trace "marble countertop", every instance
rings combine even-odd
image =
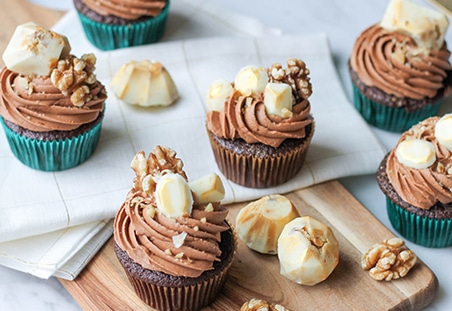
[[[345,90],[351,100],[351,86],[347,69],[347,61],[355,39],[360,32],[372,24],[378,22],[383,15],[388,1],[370,0],[366,1],[354,0],[344,0],[340,1],[330,0],[317,1],[305,0],[282,0],[278,1],[260,0],[232,1],[222,0],[211,0],[226,8],[257,19],[269,26],[279,29],[285,34],[320,33],[326,33],[329,38],[334,60]],[[55,278],[44,280],[0,266],[0,310],[30,310],[41,311],[62,310],[69,311],[81,309],[76,302]],[[438,249],[429,249],[407,242],[408,246],[431,268],[438,278],[440,286],[437,296],[427,310],[452,310],[452,270],[448,266],[452,253],[452,248]],[[385,199],[379,189],[374,174],[355,177],[344,178],[339,181],[387,227],[393,231],[386,214]],[[400,135],[372,129],[387,149],[392,149]],[[441,113],[452,111],[452,101],[448,100],[443,107]],[[452,34],[450,28],[445,39],[452,43]],[[429,6],[430,2],[419,0],[412,1]],[[65,0],[66,5],[70,7],[70,0]],[[44,0],[32,0],[36,2]],[[62,4],[59,0],[60,9]]]

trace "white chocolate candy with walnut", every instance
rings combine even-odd
[[[191,190],[193,194],[194,204],[197,205],[205,204],[213,202],[218,202],[222,200],[225,195],[225,191],[224,186],[220,178],[217,174],[213,173],[204,176],[195,180],[189,181],[188,185]]]
[[[111,84],[111,89],[116,96],[127,103],[145,107],[156,106],[168,106],[175,102],[180,97],[174,82],[166,68],[160,62],[145,60],[139,62],[135,61],[131,61],[123,65],[113,78]]]
[[[268,83],[265,89],[264,94],[264,103],[265,109],[267,114],[277,115],[283,118],[288,118],[293,115],[292,110],[293,99],[292,96],[292,89],[289,84],[281,83]]]
[[[186,216],[191,215],[193,204],[193,196],[186,180],[179,174],[170,173],[164,175],[158,180],[155,193],[157,208],[161,213],[170,218],[174,218],[186,215]]]
[[[70,52],[71,48],[66,37],[58,34],[52,31],[39,26],[31,22],[18,25],[3,54],[3,60],[7,68],[12,71],[25,76],[34,75],[48,76],[52,70],[56,67],[59,60],[68,56]]]
[[[438,50],[443,46],[445,36],[449,23],[447,17],[443,14],[434,10],[411,2],[406,0],[393,0],[389,3],[380,25],[387,30],[402,33],[412,37],[421,51]]]
[[[295,218],[285,226],[278,240],[278,256],[280,263],[280,273],[289,279],[299,284],[306,285],[315,285],[325,280],[333,272],[339,261],[339,245],[332,231],[329,227],[317,220],[309,216]]]
[[[250,203],[240,210],[236,217],[236,230],[239,238],[250,248],[258,252],[266,254],[276,254],[278,238],[286,224],[295,218],[300,216],[298,211],[289,199],[281,195],[268,195]]]

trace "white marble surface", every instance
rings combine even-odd
[[[280,29],[285,33],[294,34],[320,32],[328,34],[334,59],[347,94],[351,99],[351,88],[346,63],[355,39],[361,31],[371,24],[379,21],[383,14],[388,1],[374,0],[363,1],[359,0],[323,0],[319,1],[307,0],[281,0],[277,1],[261,0],[232,1],[228,0],[213,0],[227,8],[249,16],[253,16],[269,26]],[[20,272],[0,267],[0,310],[32,310],[36,311],[45,310],[62,310],[69,311],[81,309],[73,299],[56,279],[42,280]],[[426,310],[452,310],[452,269],[448,266],[452,253],[452,248],[440,249],[429,249],[408,243],[410,248],[414,250],[418,255],[434,272],[438,278],[440,286],[438,293],[434,301]],[[384,195],[379,191],[374,175],[345,178],[341,180],[342,184],[387,227],[392,230],[386,215]],[[376,134],[389,150],[395,143],[399,135],[374,129]],[[441,112],[452,111],[452,100],[449,100]],[[446,38],[447,42],[452,42],[452,34],[450,29]],[[430,1],[412,0],[425,5],[430,5]],[[29,0],[35,2],[44,0]]]

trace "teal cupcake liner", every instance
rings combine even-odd
[[[11,150],[17,159],[27,166],[37,170],[46,171],[59,171],[68,169],[76,166],[86,161],[92,154],[95,150],[99,141],[101,130],[102,120],[95,126],[91,129],[75,137],[57,140],[42,140],[29,138],[12,131],[4,122],[2,118],[0,118],[5,134]]]
[[[410,212],[404,209],[390,200],[389,198],[386,198],[386,204],[388,216],[391,223],[395,230],[401,234],[402,236],[416,244],[432,248],[442,248],[452,246],[452,219],[437,219],[420,216]]]
[[[94,21],[78,11],[77,12],[87,38],[93,45],[100,49],[105,51],[128,47],[137,46],[157,42],[162,36],[164,32],[170,4],[169,0],[165,7],[159,15],[140,22],[123,25],[106,24]]]
[[[427,118],[437,114],[442,103],[442,99],[433,104],[425,106],[425,107],[408,113],[405,108],[391,107],[383,105],[371,100],[361,93],[357,87],[352,82],[353,92],[353,102],[355,107],[366,121],[370,124],[384,130],[395,132],[404,132],[414,125]]]

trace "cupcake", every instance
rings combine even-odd
[[[45,171],[56,171],[68,169],[80,164],[90,157],[98,145],[104,113],[104,103],[107,97],[105,87],[96,79],[95,72],[96,57],[92,54],[86,54],[78,58],[70,54],[70,46],[65,37],[32,23],[28,23],[18,26],[3,55],[5,66],[0,73],[0,119],[12,153],[24,164],[35,169]]]
[[[142,45],[157,42],[163,35],[165,28],[170,5],[170,0],[148,0],[126,1],[90,0],[74,0],[74,4],[85,33],[89,41],[98,48],[102,50],[112,50],[120,48]]]
[[[116,215],[114,223],[114,246],[117,257],[137,295],[151,307],[160,310],[198,310],[214,301],[225,282],[236,248],[236,237],[226,219],[228,212],[220,203],[224,196],[224,188],[217,174],[211,174],[189,182],[183,169],[183,163],[173,150],[158,145],[146,159],[144,152],[138,152],[130,164],[136,175],[133,186]]]
[[[452,81],[452,67],[449,61],[450,52],[445,42],[444,37],[448,27],[447,16],[435,11],[404,0],[391,0],[381,22],[371,26],[361,33],[354,45],[349,62],[349,70],[352,82],[354,106],[368,123],[382,129],[395,132],[402,132],[408,129],[413,125],[431,116],[436,115],[443,100],[449,93]]]
[[[417,124],[401,135],[400,139],[394,149],[387,154],[379,167],[377,174],[378,185],[386,196],[387,208],[389,219],[394,229],[407,239],[417,244],[428,247],[446,247],[452,245],[452,150],[452,113],[441,117],[431,117]]]
[[[254,188],[265,188],[279,185],[289,180],[296,175],[303,165],[308,149],[314,133],[314,121],[310,111],[310,103],[308,99],[312,92],[308,69],[303,61],[298,59],[288,59],[288,68],[284,68],[279,64],[274,64],[268,69],[255,66],[247,66],[241,69],[235,78],[234,84],[222,79],[215,81],[210,85],[207,97],[208,108],[206,126],[215,159],[220,170],[226,178],[239,185]]]

